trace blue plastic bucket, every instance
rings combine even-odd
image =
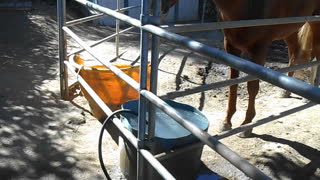
[[[156,118],[155,141],[156,145],[160,148],[159,151],[165,151],[188,144],[199,140],[196,137],[161,110],[156,107]],[[166,102],[181,114],[184,119],[192,123],[201,129],[207,131],[209,126],[209,122],[207,118],[198,110],[191,106],[184,104],[178,103],[170,100],[166,101]],[[121,120],[125,127],[136,135],[138,128],[138,116],[131,113],[122,113]],[[137,113],[138,111],[138,100],[134,100],[126,103],[122,105],[122,108],[131,110]],[[145,128],[148,129],[148,126]],[[148,130],[145,131],[148,132]]]

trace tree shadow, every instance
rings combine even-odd
[[[181,64],[179,68],[178,72],[175,79],[176,86],[176,90],[180,90],[181,87],[180,87],[182,83],[182,79],[186,79],[187,81],[187,78],[183,76],[182,77],[183,70],[186,64],[188,58],[192,53],[192,52],[184,56],[181,62]]]
[[[34,3],[35,9],[30,12],[22,11],[1,11],[0,20],[2,23],[0,30],[0,71],[1,75],[0,102],[0,174],[1,179],[11,179],[15,178],[30,179],[50,178],[55,179],[75,179],[75,170],[80,171],[86,170],[78,165],[81,159],[73,155],[74,149],[60,142],[68,135],[64,127],[65,120],[68,120],[67,114],[74,109],[66,103],[57,99],[59,90],[55,91],[49,90],[48,87],[53,86],[57,82],[58,74],[58,48],[56,18],[55,14],[56,10],[54,6],[49,6],[43,3],[40,9]],[[44,9],[53,9],[50,11],[41,11]]]
[[[298,180],[303,179],[318,179],[320,178],[319,174],[315,174],[318,168],[320,168],[320,151],[311,147],[306,145],[299,142],[287,140],[288,139],[279,138],[269,135],[262,135],[254,134],[253,137],[259,138],[265,141],[273,142],[283,144],[289,146],[295,150],[302,156],[311,161],[306,164],[302,162],[295,162],[287,157],[286,155],[278,152],[272,155],[268,154],[264,154],[262,157],[268,161],[261,160],[256,162],[258,164],[262,164],[269,167],[272,170],[273,176],[279,179],[284,176],[287,178],[292,179]]]
[[[199,72],[199,75],[203,76],[202,77],[202,83],[204,86],[207,82],[206,81],[209,75],[210,71],[212,68],[213,63],[211,62],[208,63],[208,64],[203,70]],[[204,107],[205,103],[205,92],[201,92],[200,101],[199,110],[202,111]],[[200,73],[201,72],[203,73],[200,74]]]

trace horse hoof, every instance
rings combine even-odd
[[[282,98],[289,98],[291,94],[291,92],[290,91],[282,90],[284,91],[280,92],[279,97]]]
[[[227,131],[233,129],[231,127],[233,126],[230,124],[222,124],[219,130],[219,132]]]
[[[302,100],[303,103],[310,103],[312,101],[308,100],[310,99],[304,98]]]
[[[247,138],[252,137],[252,129],[250,129],[239,133],[237,136],[241,138]]]

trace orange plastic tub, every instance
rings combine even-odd
[[[75,55],[70,58],[71,63],[77,70],[81,69],[79,73],[81,76],[91,87],[104,102],[113,110],[119,109],[121,105],[130,100],[138,99],[140,94],[135,90],[124,81],[103,65],[97,65],[97,61],[84,61],[79,55]],[[95,102],[92,97],[88,94],[86,90],[81,86],[81,90],[83,94],[87,100],[91,109],[92,114],[99,120],[104,120],[107,116]],[[136,66],[120,64],[118,65],[114,65],[138,82],[140,77],[140,66]],[[150,73],[151,69],[149,64],[148,69],[148,79],[150,79]],[[148,90],[150,87],[150,83],[148,80]]]

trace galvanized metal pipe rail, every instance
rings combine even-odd
[[[84,42],[74,33],[67,27],[63,27],[63,30],[69,35],[80,45],[93,57],[98,61],[107,67],[114,73],[129,84],[132,87],[139,92],[140,91],[139,84],[129,76],[113,65],[108,61],[102,60],[102,58],[96,55],[96,54],[92,48],[91,48]],[[97,103],[105,113],[110,115],[110,110],[89,86],[88,91],[89,95],[91,92],[92,97],[95,101],[99,101]],[[137,142],[137,146],[136,147],[138,152],[142,152],[140,150],[141,145],[139,143],[141,142],[134,137],[135,138]],[[168,174],[167,172],[169,171],[163,171],[159,173],[167,175]],[[157,171],[159,171],[163,168],[159,167],[155,167]],[[150,164],[161,164],[158,162],[150,162]],[[79,77],[79,83],[81,80],[83,84],[86,84]],[[141,172],[138,171],[140,175],[140,179],[142,176]],[[148,160],[147,158],[151,159],[149,155],[148,157],[144,157]],[[172,179],[170,176],[168,179]],[[132,134],[131,139],[133,138]],[[142,161],[141,156],[140,159]],[[141,162],[137,162],[140,163],[141,165]],[[146,152],[143,153],[146,154]]]
[[[183,90],[176,91],[174,92],[170,92],[164,95],[160,96],[161,99],[173,99],[179,97],[181,97],[197,93],[214,89],[233,85],[259,79],[253,76],[248,75],[246,76],[237,78],[218,82],[199,86]],[[278,72],[285,73],[298,70],[304,69],[306,68],[315,66],[320,65],[320,61],[315,61],[307,63],[304,64],[296,65],[289,67],[279,69]]]
[[[164,112],[179,123],[182,126],[188,130],[194,135],[201,141],[215,151],[232,164],[243,172],[249,177],[253,179],[271,179],[258,169],[239,156],[238,154],[234,152],[218,140],[217,138],[213,137],[209,134],[190,122],[185,120],[182,115],[169,105],[157,96],[150,92],[146,90],[141,90],[140,93]]]
[[[65,34],[63,30],[62,29],[63,26],[65,26],[66,20],[66,4],[65,0],[57,0],[57,10],[57,14],[59,34],[58,36],[59,40],[59,60],[60,68],[59,66],[60,86],[60,90],[61,98],[64,100],[68,100],[69,98],[68,76],[68,72],[63,62],[65,61],[67,57],[66,54],[67,54],[66,49],[66,42],[67,42]]]
[[[106,16],[109,16],[103,13],[98,13],[100,14],[96,14],[86,17],[77,19],[66,22],[65,26],[67,26],[67,27],[76,25],[90,21],[98,19]],[[115,10],[118,12],[123,12],[128,11],[135,8],[139,8],[141,6],[130,6],[132,7],[128,7]]]
[[[148,62],[148,56],[149,36],[148,32],[142,29],[140,29],[140,82],[140,88],[138,92],[147,89],[147,80],[148,68],[147,70]],[[147,106],[147,99],[140,94],[139,98],[138,117],[138,130],[137,134],[138,142],[138,149],[144,149],[146,148],[145,144],[146,130]],[[147,23],[148,23],[149,11],[150,6],[148,0],[142,0],[141,3],[140,23],[143,25]],[[142,180],[147,179],[149,179],[144,176],[144,161],[141,154],[139,152],[137,155],[137,176],[138,180]]]
[[[228,21],[209,23],[203,23],[185,24],[165,25],[161,26],[162,28],[171,32],[187,32],[206,31],[210,31],[220,29],[239,28],[248,27],[263,26],[276,25],[287,24],[298,23],[313,22],[320,21],[320,15],[314,16],[296,17],[280,18],[266,19],[246,20],[232,21]]]
[[[289,77],[278,72],[269,69],[262,66],[241,58],[227,53],[225,52],[193,40],[192,39],[168,32],[152,25],[146,25],[141,28],[144,28],[150,32],[155,33],[159,36],[177,43],[186,47],[192,50],[214,58],[222,63],[232,67],[233,68],[239,70],[257,77],[262,80],[266,81],[281,88],[288,90],[294,93],[318,103],[320,103],[320,88],[313,86],[301,81],[291,77]],[[210,59],[208,60],[214,62],[214,61]]]
[[[222,52],[220,52],[213,48],[213,49],[195,41],[193,41],[187,38],[166,32],[161,29],[151,25],[146,25],[142,26],[138,26],[143,30],[150,32],[167,39],[172,40],[181,44],[189,48],[194,50],[198,50],[204,54],[211,56],[217,57],[221,59],[229,65],[233,67],[239,67],[235,69],[237,69],[254,74],[253,69],[259,67],[258,69],[265,71],[257,77],[262,77],[261,79],[267,79],[273,82],[279,86],[283,86],[290,89],[299,90],[296,86],[286,86],[274,76],[280,76],[272,71],[269,71],[264,68],[251,64],[240,58],[234,57],[227,54],[218,54]],[[246,162],[241,162],[242,160],[239,156],[230,151],[225,147],[220,142],[213,138],[209,136],[206,132],[202,132],[196,127],[192,124],[184,121],[181,117],[173,108],[169,106],[159,98],[150,92],[145,90],[141,90],[140,94],[144,96],[154,103],[164,111],[189,130],[199,138],[205,142],[219,153],[222,153],[225,158],[229,160],[234,164],[239,165],[244,165],[247,167],[238,167],[242,170],[248,175],[253,178],[267,178],[264,174],[259,171],[252,172],[252,170],[256,170],[255,167]],[[311,92],[311,97],[315,97],[313,91],[319,89],[319,88],[306,91],[302,90],[302,94],[306,92]],[[284,79],[297,84],[302,85],[295,81],[291,79]],[[272,78],[264,77],[264,75],[273,75]],[[137,23],[128,18],[128,22]],[[122,78],[126,78],[119,73],[117,75]],[[82,0],[75,0],[88,3],[90,2]],[[122,20],[120,16],[116,19]],[[249,68],[245,68],[244,66],[248,66],[249,64]],[[68,29],[62,28],[67,32]],[[232,63],[231,61],[236,61],[236,63]],[[279,78],[284,78],[285,76],[281,77]],[[88,47],[84,48],[87,50]],[[311,87],[306,87],[309,89]],[[230,157],[228,156],[233,155]]]
[[[67,27],[63,27],[63,30],[75,40],[80,45],[85,48],[88,53],[98,61],[109,68],[109,69],[135,89],[142,95],[166,113],[184,127],[193,133],[197,137],[202,141],[209,146],[226,159],[233,164],[251,178],[256,179],[269,179],[268,177],[255,167],[243,159],[237,154],[232,151],[213,137],[212,137],[206,132],[202,130],[193,124],[189,122],[184,120],[180,114],[176,112],[176,110],[170,106],[158,97],[149,91],[143,89],[139,89],[139,84],[130,77],[117,68],[107,61],[102,60],[99,56],[94,53],[94,50],[87,45],[75,34]],[[139,178],[143,178],[141,173],[138,168],[138,173],[140,173]],[[139,145],[138,152],[140,148],[138,140],[138,147]],[[139,165],[142,163],[138,161]],[[137,167],[143,167],[139,166]]]
[[[104,42],[112,39],[116,37],[117,36],[116,32],[115,34],[113,34],[109,36],[95,42],[89,45],[90,47],[94,47]],[[83,48],[78,49],[80,50],[76,50],[67,55],[68,57],[74,54],[83,52],[84,51],[86,50]],[[132,30],[133,29],[137,27],[130,27],[126,29],[120,31],[119,34],[122,34]]]
[[[76,25],[90,21],[101,18],[102,17],[108,16],[103,13],[98,13],[100,14],[96,14],[86,17],[77,19],[66,22],[66,25],[64,26],[68,26],[67,27]]]
[[[154,168],[164,179],[172,180],[176,180],[175,179],[167,169],[148,151],[143,149],[138,149],[138,143],[137,139],[128,129],[124,127],[123,123],[118,119],[114,118],[111,120],[113,123],[130,143],[137,149],[140,153]],[[74,67],[67,61],[63,62],[66,64],[70,72],[76,77],[79,82],[86,90],[90,95],[103,111],[103,112],[109,116],[112,114],[112,111],[103,101],[94,91],[90,86],[78,73],[74,71]]]
[[[207,55],[215,56],[224,60],[225,61],[227,61],[229,65],[234,66],[240,66],[240,70],[244,69],[244,72],[250,72],[254,74],[255,74],[252,70],[251,68],[255,67],[255,70],[258,69],[267,71],[268,75],[274,75],[272,76],[278,75],[279,77],[279,74],[277,74],[269,70],[270,72],[265,68],[258,66],[254,63],[250,64],[250,62],[241,62],[246,60],[236,57],[232,57],[231,55],[225,54],[226,55],[230,56],[231,58],[226,57],[222,54],[219,55],[220,51],[214,52],[217,50],[212,48],[211,48],[197,42],[181,36],[176,36],[173,34],[168,33],[159,28],[158,27],[159,32],[151,32],[157,28],[153,29],[156,26],[148,25],[144,25],[146,26],[141,26],[139,27],[143,29],[141,30],[146,30],[150,32],[154,33],[160,36],[165,37],[168,39],[173,40],[182,44],[191,49],[195,50],[195,49]],[[159,105],[160,104],[155,104],[159,107],[166,112],[170,116],[180,123],[194,134],[203,141],[218,152],[224,154],[226,159],[230,160],[230,156],[226,156],[225,152],[228,151],[228,148],[221,146],[224,151],[220,152],[219,151],[220,148],[217,148],[217,145],[221,145],[218,143],[214,141],[216,140],[211,138],[207,133],[199,131],[199,129],[192,124],[188,124],[188,122],[184,122],[182,118],[177,113],[173,108]],[[257,174],[252,174],[252,168],[256,169],[254,168],[256,167],[250,167],[253,166],[249,164],[250,168],[249,172],[247,168],[241,169],[244,167],[242,166],[238,167],[245,172],[245,173],[251,177],[256,177],[257,179],[259,175],[260,178],[267,178],[264,174],[259,171],[255,171],[259,174],[257,177]],[[148,91],[143,90],[139,92],[146,97],[151,101],[154,103],[160,103],[158,102],[164,103],[161,99],[154,95],[154,97],[152,98],[148,98]],[[281,80],[279,84],[278,82],[280,81],[274,81],[275,79],[263,77],[262,79],[264,78],[276,83],[278,85],[286,87],[285,85],[281,84]],[[83,2],[87,2],[84,4],[94,9],[95,4],[85,1],[81,1]],[[235,155],[236,159],[232,159],[231,157],[231,163],[237,163],[240,161],[237,161],[239,156]],[[243,68],[244,64],[249,65],[250,69],[244,68]],[[127,22],[133,21],[133,23],[137,23],[135,21],[129,18]],[[233,64],[230,59],[237,62],[239,64]],[[117,16],[121,21],[121,15],[117,14],[119,15],[114,15]],[[111,9],[103,8],[106,12],[110,10]],[[295,82],[292,78],[288,80]],[[99,11],[99,7],[95,10]],[[110,14],[116,13],[114,12],[110,12]],[[152,97],[153,93],[149,94]],[[261,76],[265,75],[267,74],[261,74],[263,75]],[[138,22],[139,25],[141,23],[139,22]],[[249,163],[245,163],[243,164],[247,164]],[[229,151],[227,154],[230,153]],[[282,77],[283,78],[286,76]],[[239,165],[241,164],[236,164]]]
[[[152,34],[151,41],[151,69],[150,80],[151,78],[150,86],[150,90],[153,94],[157,95],[158,71],[159,61],[158,63],[159,57],[159,46],[160,38],[157,36]],[[149,142],[154,140],[155,132],[155,116],[156,118],[155,105],[151,104],[149,107],[148,132],[148,138]],[[160,20],[160,9],[161,5],[160,1],[154,1],[154,5],[153,9],[154,9],[153,13],[153,17],[157,19],[158,20]]]
[[[115,39],[116,49],[116,56],[119,57],[119,47],[120,49],[119,45],[120,37],[119,31],[120,33],[120,21],[116,19],[116,35]],[[121,7],[120,3],[121,4],[120,0],[117,0],[117,8],[116,6],[117,10],[115,10],[119,12],[120,8],[121,8],[120,5]]]
[[[129,84],[129,85],[137,91],[139,91],[140,87],[139,83],[138,83],[133,79],[118,68],[110,63],[110,62],[105,60],[95,53],[94,54],[94,50],[77,36],[72,30],[67,27],[63,27],[62,29],[71,37],[81,46],[96,60],[107,67],[114,73]]]
[[[301,111],[316,105],[315,103],[309,103],[301,106],[290,109],[286,111],[282,112],[278,115],[273,115],[269,117],[264,118],[241,126],[230,130],[229,131],[225,131],[211,137],[217,138],[219,140],[232,136],[244,131],[263,125],[274,121],[289,115],[300,112]],[[176,155],[186,152],[190,151],[199,147],[205,145],[202,141],[195,143],[183,148],[178,148],[171,152],[161,153],[155,156],[159,161],[164,160]]]
[[[146,25],[141,25],[140,21],[109,9],[90,2],[86,0],[74,0],[88,7],[107,14],[124,22],[140,28],[144,30],[166,39],[172,41],[192,50],[200,53],[207,56],[216,58],[216,60],[233,68],[244,72],[250,74],[279,87],[290,91],[294,93],[318,103],[320,103],[320,88],[315,87],[296,79],[292,78],[249,61],[233,55],[227,53],[218,49],[208,46],[204,44],[183,36],[169,32],[158,27],[150,24]],[[214,60],[208,59],[209,62]]]

